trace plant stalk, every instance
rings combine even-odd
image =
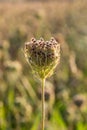
[[[45,83],[45,79],[46,78],[42,79],[42,130],[44,130],[45,124],[45,98],[44,93]]]

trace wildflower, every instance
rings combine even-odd
[[[81,107],[85,104],[86,97],[84,95],[78,94],[80,95],[76,95],[73,97],[73,101],[76,106],[80,108]]]
[[[26,59],[27,57],[27,60],[29,63],[32,69],[32,71],[33,69],[35,73],[39,75],[39,76],[42,80],[42,130],[44,130],[45,126],[44,123],[45,125],[45,95],[44,95],[45,93],[44,89],[45,85],[45,79],[53,73],[53,71],[59,62],[60,58],[60,44],[53,38],[52,37],[49,41],[45,41],[43,40],[45,39],[41,38],[38,40],[37,40],[34,38],[32,38],[30,42],[25,43],[25,48],[24,48]],[[48,96],[47,98],[49,98]]]
[[[57,65],[58,63],[59,65],[60,55],[60,44],[53,38],[52,37],[49,41],[45,41],[43,40],[45,39],[41,38],[38,40],[37,40],[34,38],[32,38],[30,42],[25,43],[25,48],[24,48],[26,59],[27,57],[27,60],[29,63],[31,67],[34,71],[36,73],[40,76],[39,77],[43,79],[49,76],[53,73],[53,71]]]

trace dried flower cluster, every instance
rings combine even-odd
[[[25,55],[32,68],[41,78],[45,78],[49,76],[55,68],[58,63],[59,63],[60,55],[60,44],[53,38],[52,37],[49,41],[45,41],[43,40],[45,39],[41,38],[38,40],[37,40],[34,38],[32,38],[30,42],[25,43],[25,47],[24,52],[25,50]]]

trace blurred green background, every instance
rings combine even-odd
[[[60,65],[56,69],[52,77],[47,79],[45,89],[45,94],[46,116],[46,126],[45,130],[87,130],[87,0],[53,0],[55,1],[47,0],[49,1],[44,0],[40,1],[41,0],[31,0],[33,1],[25,0],[0,0],[0,61],[0,130],[41,130],[41,87],[40,82],[36,76],[32,73],[30,68],[24,56],[23,48],[26,41],[28,41],[33,37],[38,38],[42,37],[46,40],[49,40],[52,35],[60,42],[61,46],[61,58]]]

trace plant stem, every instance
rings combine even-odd
[[[45,79],[46,78],[42,79],[42,130],[44,130],[44,125],[45,127],[44,123],[45,125],[45,98],[44,93],[45,83]]]

